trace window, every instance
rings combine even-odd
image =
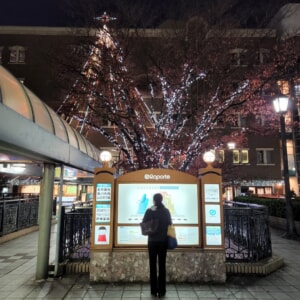
[[[246,127],[247,121],[246,117],[241,115],[240,113],[237,113],[229,115],[227,117],[229,125],[232,127],[240,128],[241,127]]]
[[[297,85],[296,83],[294,87],[296,97],[300,97],[300,85],[297,81]]]
[[[258,65],[260,65],[268,63],[270,60],[270,51],[267,49],[258,49],[260,50],[256,52],[256,62],[254,62]]]
[[[269,122],[270,124],[270,122],[266,116],[267,115],[261,114],[257,114],[255,117],[255,123],[259,126],[270,126]]]
[[[246,164],[249,163],[248,150],[244,149],[240,151],[241,155],[241,162],[242,164]]]
[[[225,122],[224,121],[224,117],[223,116],[219,116],[216,121],[216,124],[217,128],[224,128]]]
[[[295,159],[294,144],[292,140],[287,140],[287,154],[288,164],[289,172],[290,176],[295,176],[296,172],[295,169],[296,171],[295,163]]]
[[[260,165],[273,165],[274,163],[274,159],[273,157],[274,153],[274,149],[256,149],[257,157],[257,164]]]
[[[257,189],[255,190],[257,190],[256,194],[259,195],[264,195],[265,194],[264,187],[257,187]]]
[[[24,64],[25,62],[25,48],[21,46],[14,46],[9,48],[10,52],[10,63],[15,64]]]
[[[289,82],[285,80],[279,80],[281,81],[277,81],[277,84],[280,90],[283,95],[288,95],[290,92]]]
[[[246,55],[247,51],[246,49],[237,48],[235,49],[230,50],[230,54],[231,64],[233,66],[243,66],[247,65],[246,59]]]
[[[263,126],[264,122],[264,116],[262,115],[256,115],[255,118],[255,123],[260,126]]]
[[[233,163],[235,164],[239,164],[240,162],[240,151],[238,150],[233,150]]]
[[[215,159],[217,162],[222,163],[224,162],[224,150],[216,150],[215,153],[216,158]]]
[[[2,64],[2,57],[3,47],[0,47],[0,64]]]
[[[234,149],[232,153],[233,153],[233,164],[248,164],[249,162],[249,160],[248,149]]]

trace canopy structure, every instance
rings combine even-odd
[[[45,162],[70,166],[85,171],[93,173],[95,168],[100,166],[99,158],[100,150],[94,146],[54,112],[51,108],[44,103],[31,91],[27,88],[7,70],[0,65],[0,153],[4,153],[23,157],[32,161]]]

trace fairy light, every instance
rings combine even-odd
[[[80,132],[87,134],[91,130],[98,132],[117,148],[124,153],[123,160],[132,170],[135,166],[135,158],[146,167],[152,167],[159,166],[160,162],[169,163],[180,157],[180,169],[185,171],[201,151],[203,143],[209,136],[209,132],[216,127],[216,118],[233,103],[249,86],[249,82],[245,81],[220,106],[219,90],[208,100],[207,108],[199,119],[193,133],[184,133],[183,130],[188,122],[188,118],[185,112],[190,100],[189,89],[195,81],[205,79],[207,75],[204,69],[198,72],[189,64],[185,64],[182,68],[182,74],[178,88],[174,89],[164,76],[157,77],[160,83],[162,97],[165,105],[159,117],[155,117],[153,106],[149,107],[136,87],[134,87],[128,75],[127,67],[123,63],[123,57],[122,50],[113,39],[107,26],[110,21],[115,19],[105,13],[100,17],[94,19],[103,25],[96,33],[95,45],[89,49],[89,55],[82,69],[83,80],[76,80],[70,92],[59,107],[58,112],[66,115],[66,121],[76,120],[80,126]],[[99,111],[103,112],[113,124],[114,128],[113,133],[108,132],[102,125],[96,115]],[[181,150],[176,143],[183,133],[191,141],[183,155]],[[150,95],[155,100],[155,90],[150,84]],[[134,159],[130,151],[131,147],[136,149]],[[81,95],[75,95],[79,90]]]

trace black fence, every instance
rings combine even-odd
[[[1,236],[32,226],[37,225],[38,221],[38,217],[39,197],[27,194],[23,194],[16,197],[9,196],[0,198],[0,236]]]
[[[267,208],[263,206],[253,205],[245,205],[241,203],[236,203],[232,206],[224,205],[224,225],[225,241],[226,261],[240,261],[255,262],[268,257],[272,257],[271,240],[269,229],[268,214]],[[63,208],[62,219],[60,261],[89,261],[90,257],[90,246],[92,215],[92,208],[87,207],[73,210],[69,212],[65,213]]]
[[[65,212],[66,207],[63,206],[62,208],[61,229],[59,257],[59,262],[68,261],[88,261],[90,258],[90,240],[91,236],[92,216],[92,207],[85,207],[74,209],[69,212]]]
[[[230,206],[224,205],[224,232],[225,238],[226,260],[229,261],[240,261],[255,262],[272,256],[271,238],[269,228],[268,212],[267,207],[260,205],[234,202]]]

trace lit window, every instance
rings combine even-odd
[[[274,149],[256,149],[257,157],[257,164],[260,165],[273,165],[274,163],[274,159],[273,157],[274,153]]]
[[[246,164],[250,162],[249,161],[248,150],[243,149],[240,153],[241,153],[241,162],[242,164]]]
[[[24,47],[20,46],[14,46],[9,48],[10,52],[10,63],[15,64],[24,64],[25,62],[25,53],[26,49]]]
[[[265,190],[264,187],[257,187],[257,189],[256,194],[259,195],[264,195],[265,194]]]
[[[249,160],[248,149],[234,149],[232,153],[233,153],[233,164],[248,164],[249,162]]]
[[[277,81],[277,84],[282,94],[285,95],[289,94],[290,90],[289,86],[289,82],[285,80],[279,80],[281,81]]]
[[[240,151],[238,150],[233,150],[233,163],[235,164],[239,164],[240,162]]]

